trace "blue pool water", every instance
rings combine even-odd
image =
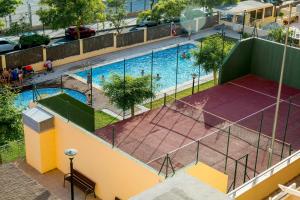
[[[160,91],[168,88],[175,87],[176,83],[176,74],[177,52],[177,47],[173,47],[175,48],[171,48],[155,52],[153,58],[153,75],[155,78],[158,73],[161,79],[156,82],[158,86],[157,90]],[[178,84],[182,84],[188,81],[193,80],[191,74],[195,73],[198,74],[199,68],[194,66],[193,58],[185,59],[181,58],[182,53],[184,52],[191,56],[190,51],[195,48],[195,44],[187,44],[179,47],[179,54],[178,80]],[[150,75],[151,71],[151,54],[147,54],[142,56],[132,58],[125,61],[126,75],[137,77],[141,76],[142,69],[143,71],[144,69],[145,75]],[[125,62],[121,61],[99,67],[93,68],[93,83],[102,86],[101,76],[104,75],[105,79],[109,78],[111,74],[115,73],[116,74],[123,75],[124,67],[124,63]],[[76,75],[86,80],[87,78],[88,71],[82,71],[76,73]],[[206,75],[206,74],[201,68],[201,76]]]
[[[32,90],[28,90],[18,94],[17,98],[15,101],[16,108],[17,107],[21,109],[28,107],[29,103],[33,100],[33,94]],[[86,103],[86,96],[82,93],[81,92],[69,89],[63,89],[64,92],[74,98],[84,103]],[[43,89],[38,89],[39,94],[43,97],[48,96],[52,96],[61,92],[61,89],[59,88],[41,88]]]

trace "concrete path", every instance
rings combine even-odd
[[[42,187],[47,189],[51,194],[55,195],[56,199],[67,200],[69,200],[71,192],[70,191],[70,185],[67,181],[65,187],[63,187],[63,182],[64,174],[60,171],[58,169],[52,170],[44,174],[41,174],[36,170],[32,167],[27,164],[25,160],[21,160],[16,163],[17,168],[19,168],[19,170],[24,172],[27,176],[39,183]],[[80,190],[76,187],[74,187],[74,192],[75,200],[84,200],[85,198],[85,193]],[[99,198],[94,198],[93,195],[88,195],[86,199],[89,200],[99,200]],[[22,188],[19,189],[22,190]]]

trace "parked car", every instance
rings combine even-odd
[[[142,20],[137,23],[137,26],[142,27],[148,27],[157,26],[158,24],[158,22],[151,20],[150,16],[149,18],[146,18]]]
[[[80,34],[80,38],[85,38],[93,36],[97,33],[96,32],[94,29],[87,27],[82,26],[82,27],[79,28]],[[74,26],[72,27],[70,27],[65,30],[65,35],[67,38],[74,39],[78,39],[77,30],[76,32],[76,27]]]
[[[22,49],[30,48],[43,45],[48,45],[50,42],[50,38],[48,36],[42,35],[37,34],[39,33],[31,32],[27,32],[29,33],[24,33],[20,38],[19,42],[20,44]]]
[[[4,38],[0,38],[0,53],[3,53],[12,51],[20,49],[20,45],[17,43]]]

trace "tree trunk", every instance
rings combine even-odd
[[[217,70],[215,69],[214,68],[213,73],[214,85],[216,86],[218,84],[217,77]]]
[[[134,105],[132,105],[131,108],[131,115],[133,118],[134,114]]]

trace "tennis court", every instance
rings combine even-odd
[[[270,137],[272,129],[276,97],[278,86],[275,82],[263,79],[253,75],[248,75],[227,83],[190,96],[181,100],[172,99],[174,101],[159,109],[153,110],[96,131],[97,135],[115,146],[167,176],[175,171],[193,163],[200,161],[228,174],[230,179],[230,189],[236,187],[260,172],[267,169],[268,151],[271,141]],[[297,135],[300,131],[300,101],[299,90],[284,85],[282,92],[279,121],[274,148],[273,165],[290,154],[291,148],[290,142],[294,149],[299,149],[300,140]]]

